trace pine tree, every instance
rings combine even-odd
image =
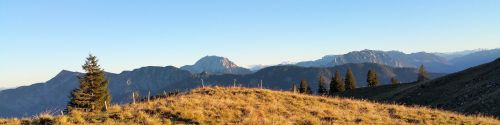
[[[355,76],[354,76],[351,68],[349,68],[346,74],[345,83],[345,90],[350,90],[355,89],[357,85]]]
[[[324,76],[320,76],[319,81],[318,91],[318,95],[327,95],[328,93],[327,87],[326,86],[326,82],[323,77]]]
[[[70,111],[75,109],[84,111],[89,112],[95,112],[104,111],[106,106],[104,105],[110,103],[111,97],[107,88],[109,81],[105,77],[105,73],[98,64],[98,61],[96,57],[90,54],[85,63],[82,67],[86,73],[82,76],[78,76],[80,83],[79,88],[72,91],[70,98],[70,102],[68,103],[67,110]]]
[[[307,94],[311,94],[312,93],[311,89],[308,85],[307,81],[305,80],[301,80],[301,82],[299,88],[299,93]]]
[[[427,72],[424,66],[425,65],[421,65],[418,71],[418,77],[417,82],[421,82],[424,81],[429,80]]]
[[[373,87],[378,85],[379,83],[376,72],[374,70],[370,69],[368,72],[367,77],[367,82],[369,87]]]
[[[294,85],[293,83],[291,91],[294,93],[297,93],[298,91],[298,89],[295,83]]]
[[[337,69],[335,72],[334,78],[333,76],[330,84],[330,95],[334,95],[336,93],[343,92],[345,90],[345,86],[340,74],[340,73]]]
[[[395,85],[393,84],[399,84],[399,81],[394,77],[392,77],[391,80],[391,84]]]

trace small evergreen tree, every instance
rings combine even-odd
[[[391,80],[391,84],[399,84],[399,80],[398,80],[394,77],[392,77]]]
[[[371,69],[368,71],[367,78],[367,82],[369,87],[373,87],[378,85],[379,83],[376,72],[374,72],[376,71]]]
[[[346,74],[345,83],[345,90],[350,90],[355,89],[357,85],[355,84],[357,84],[355,76],[354,76],[351,68],[349,68]]]
[[[305,80],[301,80],[300,84],[299,85],[299,93],[305,93],[307,90],[307,86],[308,88],[307,82]]]
[[[107,87],[109,82],[105,77],[105,73],[98,64],[98,61],[96,57],[90,54],[85,63],[82,67],[86,73],[82,76],[78,76],[80,83],[79,88],[73,90],[70,97],[70,101],[67,107],[67,111],[75,110],[75,109],[84,111],[89,112],[95,112],[104,111],[106,106],[105,103],[109,104],[111,99],[109,92]]]
[[[318,95],[327,95],[328,93],[327,87],[326,86],[326,82],[323,77],[324,76],[320,76],[319,81],[318,91]]]
[[[311,89],[308,85],[307,81],[305,80],[301,80],[301,82],[299,88],[299,93],[307,94],[311,94],[312,93]]]
[[[424,81],[429,80],[427,72],[424,66],[425,65],[421,65],[419,68],[418,73],[418,77],[417,82],[421,82]]]
[[[340,74],[341,73],[337,70],[336,69],[335,74],[332,78],[330,85],[330,95],[334,95],[336,93],[343,92],[345,90],[345,86]]]

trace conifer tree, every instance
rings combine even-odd
[[[355,76],[354,76],[351,68],[349,68],[346,74],[345,83],[345,90],[350,90],[355,89],[357,85],[355,84],[357,84]]]
[[[425,81],[429,79],[428,76],[426,69],[425,69],[424,65],[421,65],[419,68],[418,73],[418,77],[417,82],[420,82]]]
[[[307,94],[311,94],[312,93],[311,89],[308,85],[307,81],[305,80],[301,80],[301,82],[299,88],[299,93]]]
[[[370,87],[373,87],[378,85],[379,83],[376,72],[374,72],[376,71],[371,69],[368,71],[367,78],[367,83],[369,84],[366,84]]]
[[[89,112],[95,112],[104,111],[106,106],[104,105],[110,103],[111,98],[107,87],[109,82],[105,77],[105,73],[100,67],[100,65],[98,65],[98,61],[96,57],[90,54],[85,63],[82,67],[86,73],[82,76],[78,76],[80,84],[78,88],[72,91],[70,98],[70,102],[68,103],[67,110],[70,111],[75,109],[84,111]]]
[[[318,91],[318,95],[327,95],[328,93],[327,87],[326,86],[326,82],[323,77],[324,76],[320,76],[319,81]]]
[[[391,80],[391,84],[399,84],[399,80],[398,80],[394,77],[392,77]]]
[[[345,86],[340,74],[341,73],[337,70],[336,69],[335,74],[332,78],[330,85],[330,95],[334,95],[336,93],[343,92],[345,90]]]

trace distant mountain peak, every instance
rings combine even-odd
[[[77,72],[66,70],[62,70],[54,77],[63,77],[68,75],[72,75],[79,74],[79,72]]]
[[[60,71],[59,74],[73,73],[77,73],[73,71],[65,70],[64,69]]]
[[[221,74],[248,74],[252,72],[248,69],[244,68],[237,65],[233,62],[228,59],[229,58],[218,56],[205,56],[199,60],[193,65],[187,65],[180,68],[186,70],[187,70],[193,73],[200,73],[205,71],[210,73]]]
[[[256,65],[252,65],[248,66],[250,70],[255,72],[256,71],[260,70],[264,68],[266,68],[272,65],[268,65],[258,64]]]
[[[201,65],[209,63],[212,64],[220,65],[227,68],[235,68],[240,67],[233,62],[228,59],[229,58],[218,56],[206,56],[201,59],[197,61],[195,65]]]

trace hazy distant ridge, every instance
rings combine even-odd
[[[320,59],[312,61],[305,61],[295,64],[299,66],[310,67],[328,67],[350,63],[376,63],[396,67],[417,67],[421,65],[425,65],[429,71],[433,72],[437,72],[448,73],[459,71],[469,67],[492,61],[500,56],[500,49],[493,49],[491,50],[481,50],[465,51],[461,52],[444,54],[445,53],[432,53],[422,52],[407,54],[402,52],[396,51],[388,51],[366,50],[349,52],[349,53],[341,55],[327,55]]]

